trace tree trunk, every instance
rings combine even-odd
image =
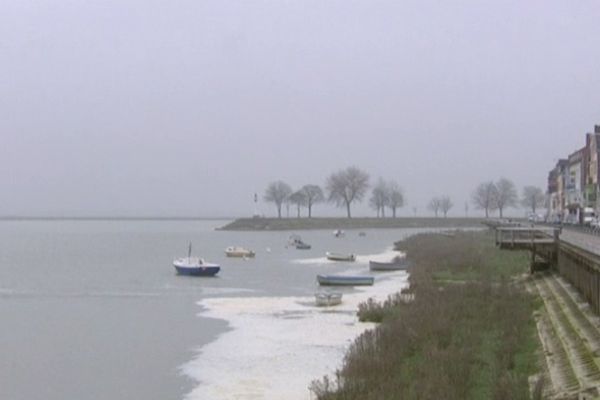
[[[486,206],[485,211],[485,216],[487,220],[489,217],[489,210]]]
[[[396,207],[392,207],[393,218],[396,218]]]
[[[281,204],[278,204],[277,207],[278,214],[278,218],[281,219]]]
[[[309,201],[308,206],[308,218],[311,218],[312,216],[311,211],[312,207],[312,203]]]
[[[381,212],[382,218],[385,218],[385,206],[382,206],[381,208]]]
[[[501,207],[499,207],[499,217],[502,218],[503,218],[503,208]]]
[[[347,213],[347,217],[350,218],[351,218],[350,202],[346,202]]]
[[[298,205],[297,208],[297,218],[300,218],[300,205]]]

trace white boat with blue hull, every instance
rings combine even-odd
[[[220,264],[208,263],[203,259],[199,257],[191,257],[191,242],[188,251],[188,256],[180,258],[174,260],[173,265],[179,275],[213,277],[220,271]]]

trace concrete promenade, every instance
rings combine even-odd
[[[581,248],[597,255],[600,255],[600,236],[598,236],[570,229],[566,228],[568,229],[563,229],[560,235],[560,240],[564,241],[568,243]]]

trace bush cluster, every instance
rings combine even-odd
[[[488,245],[482,233],[458,233],[452,237],[427,234],[411,238],[397,245],[408,253],[415,266],[411,271],[410,282],[414,299],[407,301],[406,293],[394,295],[382,304],[370,300],[359,307],[360,320],[382,322],[374,329],[367,331],[355,340],[346,354],[343,366],[333,378],[313,382],[311,389],[319,400],[454,399],[529,399],[528,377],[536,370],[535,353],[537,341],[532,313],[534,306],[533,300],[517,282],[508,279],[503,267],[513,273],[527,270],[527,258],[525,254],[503,256],[492,246]],[[456,274],[460,279],[435,280],[435,276],[440,273],[452,279]]]

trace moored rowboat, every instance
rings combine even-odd
[[[336,275],[317,275],[317,280],[320,285],[345,286],[373,285],[374,281],[374,277],[370,276],[358,276]]]
[[[382,262],[369,260],[369,266],[370,270],[375,271],[391,271],[406,270],[410,266],[410,262],[404,257],[396,257],[388,262]]]
[[[345,254],[329,252],[326,252],[326,256],[328,260],[337,261],[345,261],[354,262],[356,258],[357,257],[353,254]]]
[[[232,246],[230,246],[225,249],[226,256],[228,257],[247,258],[251,258],[255,256],[255,252],[251,250],[246,249],[242,247]]]
[[[332,306],[340,304],[342,300],[342,292],[316,292],[315,295],[315,304],[318,306]]]

